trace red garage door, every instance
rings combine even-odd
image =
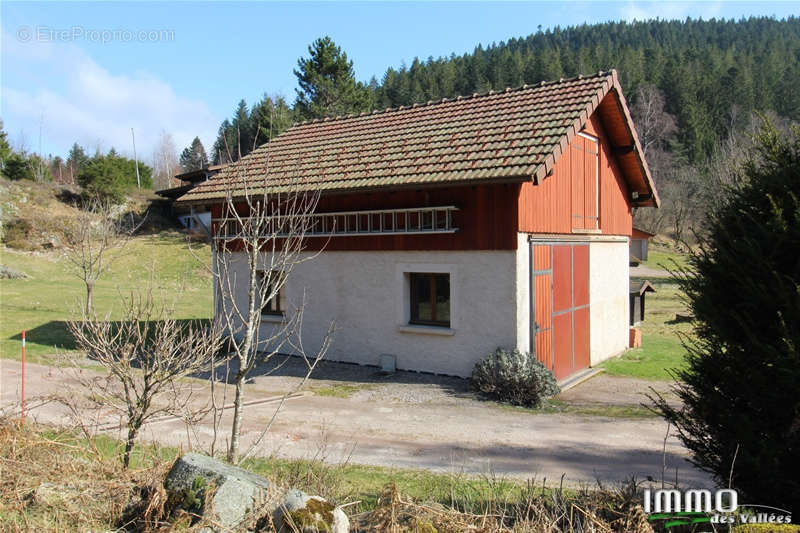
[[[538,359],[555,373],[556,378],[560,380],[580,370],[589,366],[589,247],[585,244],[535,244],[533,248],[533,272],[535,352]]]

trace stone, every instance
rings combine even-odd
[[[11,268],[4,265],[0,265],[0,279],[24,279],[30,277],[23,272]]]
[[[31,502],[37,505],[56,507],[67,503],[76,501],[80,497],[81,493],[78,489],[67,485],[44,482],[39,485],[31,495]]]
[[[290,489],[285,495],[282,503],[276,510],[274,514],[274,523],[278,533],[288,533],[296,531],[300,533],[347,533],[350,527],[348,517],[341,508],[335,507],[324,499],[318,496],[311,496],[297,489]]]
[[[271,500],[278,501],[279,490],[267,480],[259,476],[204,455],[188,453],[178,459],[165,478],[164,486],[173,502],[184,503],[200,508],[199,514],[224,528],[233,528],[245,519],[248,512],[265,505]],[[214,491],[210,498],[210,509],[201,508],[203,500],[209,497],[203,492],[210,489]]]

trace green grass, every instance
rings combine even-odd
[[[333,385],[310,389],[317,395],[327,397],[348,398],[357,392],[373,388],[373,386],[368,384],[352,385],[354,384],[333,384]]]
[[[614,418],[636,419],[641,418],[648,418],[658,416],[651,411],[640,406],[632,406],[622,405],[622,406],[599,404],[594,405],[569,403],[556,399],[548,399],[540,408],[530,408],[510,405],[505,403],[495,402],[495,406],[505,410],[513,411],[530,414],[563,414],[594,417],[599,416]]]
[[[645,266],[652,268],[668,270],[674,270],[677,268],[684,268],[689,267],[688,256],[672,249],[664,246],[655,245],[651,243],[648,252],[648,260],[642,263]]]
[[[80,279],[71,274],[68,263],[56,252],[37,254],[15,251],[2,247],[0,251],[0,263],[28,274],[28,279],[0,279],[0,357],[19,359],[21,350],[21,330],[27,330],[27,358],[33,362],[54,362],[53,355],[59,351],[75,348],[65,324],[85,302],[85,287]],[[125,294],[146,284],[151,277],[151,268],[155,268],[155,294],[170,304],[174,303],[176,319],[209,318],[214,310],[210,276],[188,250],[184,235],[176,232],[165,232],[160,234],[137,237],[130,242],[112,268],[98,281],[94,293],[94,308],[100,317],[110,312],[112,320],[120,316],[120,293]],[[193,244],[193,248],[206,263],[210,265],[210,249],[208,245]]]
[[[646,295],[645,321],[638,326],[642,331],[643,342],[641,348],[628,350],[621,356],[609,360],[601,364],[609,375],[624,376],[655,380],[672,380],[669,370],[685,368],[685,352],[678,334],[691,334],[691,325],[686,323],[673,324],[676,313],[686,314],[685,307],[680,299],[680,292],[675,283],[670,281],[653,281],[657,292]]]

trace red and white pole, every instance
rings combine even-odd
[[[26,333],[24,329],[22,332],[22,341],[21,364],[21,422],[24,426],[25,412],[25,369],[26,347]]]

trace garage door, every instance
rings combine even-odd
[[[561,380],[580,370],[589,367],[589,245],[567,243],[563,244],[533,244],[533,281],[534,320],[533,329],[535,337],[534,348],[537,358],[554,372],[557,379]]]

